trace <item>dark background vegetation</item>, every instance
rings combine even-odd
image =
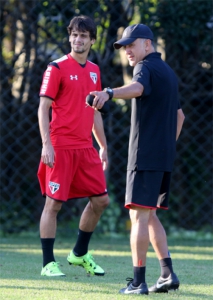
[[[1,106],[1,122],[0,126],[1,152],[0,160],[1,166],[1,230],[3,234],[16,233],[37,228],[44,201],[41,195],[36,175],[41,151],[41,141],[38,128],[37,115],[39,100],[38,95],[43,73],[48,63],[71,51],[66,29],[72,17],[83,14],[93,17],[98,27],[98,38],[90,53],[89,59],[99,65],[102,72],[102,86],[116,87],[128,83],[131,79],[132,69],[127,63],[122,52],[113,50],[113,44],[121,35],[126,26],[140,22],[150,26],[154,33],[157,49],[178,75],[181,106],[186,116],[183,130],[177,144],[177,157],[171,186],[170,207],[168,212],[159,212],[168,231],[173,228],[210,231],[212,221],[212,67],[213,49],[212,45],[213,19],[212,0],[127,0],[123,1],[109,0],[90,1],[46,0],[0,0],[0,26]],[[99,231],[112,233],[125,231],[129,212],[123,208],[125,189],[125,180],[130,120],[131,101],[120,100],[111,102],[111,113],[104,120],[108,144],[110,164],[106,174],[111,204],[104,214],[98,226]],[[64,227],[68,232],[77,221],[85,203],[85,199],[70,201],[64,205],[59,217],[60,222],[69,221],[69,226]]]

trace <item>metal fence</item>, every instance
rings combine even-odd
[[[39,101],[38,95],[43,73],[48,63],[70,51],[66,28],[73,16],[83,14],[93,17],[98,26],[98,39],[88,58],[100,66],[102,74],[102,85],[114,87],[123,85],[131,80],[132,69],[127,63],[121,52],[113,49],[113,42],[121,35],[124,28],[130,24],[141,22],[151,26],[156,38],[157,50],[161,52],[164,58],[177,74],[180,88],[180,99],[186,118],[183,129],[177,145],[177,156],[171,185],[170,210],[165,214],[160,212],[168,229],[180,227],[192,230],[209,229],[212,222],[212,34],[213,27],[212,1],[179,1],[175,0],[119,1],[108,0],[84,1],[6,0],[1,0],[1,19],[0,23],[1,49],[1,158],[1,229],[3,233],[8,233],[25,231],[38,224],[44,201],[41,195],[36,175],[41,151],[41,141],[38,128],[37,113]],[[120,221],[128,219],[127,211],[123,208],[125,188],[128,142],[130,121],[131,102],[120,99],[110,104],[110,114],[103,118],[108,144],[110,164],[106,174],[111,202],[101,221],[105,231],[116,231],[125,229]],[[60,220],[73,219],[81,212],[85,199],[66,203],[59,215]]]

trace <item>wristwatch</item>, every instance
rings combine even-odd
[[[110,87],[105,88],[104,91],[109,95],[109,99],[110,101],[113,97],[114,92],[113,91]]]

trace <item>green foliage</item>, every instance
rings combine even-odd
[[[158,20],[160,24],[159,33],[162,37],[162,38],[176,46],[176,50],[179,48],[187,52],[192,53],[197,53],[199,48],[203,49],[202,54],[201,52],[203,61],[211,61],[212,53],[212,37],[213,21],[212,16],[213,2],[210,0],[198,0],[186,1],[172,0],[174,1],[167,0],[163,0],[158,3],[156,15]]]
[[[102,215],[97,226],[97,232],[99,232],[107,234],[111,236],[112,236],[116,233],[118,233],[120,234],[124,232],[125,224],[121,217],[121,211],[119,203],[116,202],[116,198],[114,194],[112,193],[110,193],[110,203]]]
[[[22,211],[22,217],[20,217],[20,204],[17,202],[9,203],[5,203],[5,202],[1,204],[0,217],[1,221],[0,230],[4,236],[5,235],[13,233],[18,233],[27,228],[28,228],[29,223],[29,219],[27,218],[26,213],[29,214],[28,210],[23,208]],[[10,207],[10,209],[8,209],[8,204]]]
[[[153,29],[155,29],[156,15],[157,8],[159,1],[160,0],[143,0],[145,1],[136,0],[135,3],[135,14],[133,19],[130,24],[141,23],[145,24],[149,26]]]
[[[0,230],[4,236],[9,234],[18,233],[25,231],[29,229],[29,224],[34,225],[32,221],[34,212],[33,204],[28,200],[35,197],[36,190],[31,187],[30,180],[24,179],[21,184],[17,188],[17,190],[14,194],[14,198],[9,199],[9,197],[5,196],[6,201],[1,201],[0,212]],[[3,198],[4,196],[3,192],[2,194]]]

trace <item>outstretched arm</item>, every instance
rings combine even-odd
[[[133,82],[131,83],[117,88],[113,88],[113,98],[119,99],[117,98],[128,99],[126,100],[133,98],[138,97],[142,95],[144,89],[143,85],[138,82]],[[93,91],[89,93],[95,96],[93,103],[93,106],[98,109],[102,108],[102,107],[107,100],[109,99],[109,95],[104,91]]]
[[[95,138],[100,148],[99,153],[99,155],[103,165],[103,170],[106,170],[108,165],[107,145],[107,144],[105,136],[103,122],[101,114],[96,110],[95,109],[94,118],[94,122],[92,131]]]

